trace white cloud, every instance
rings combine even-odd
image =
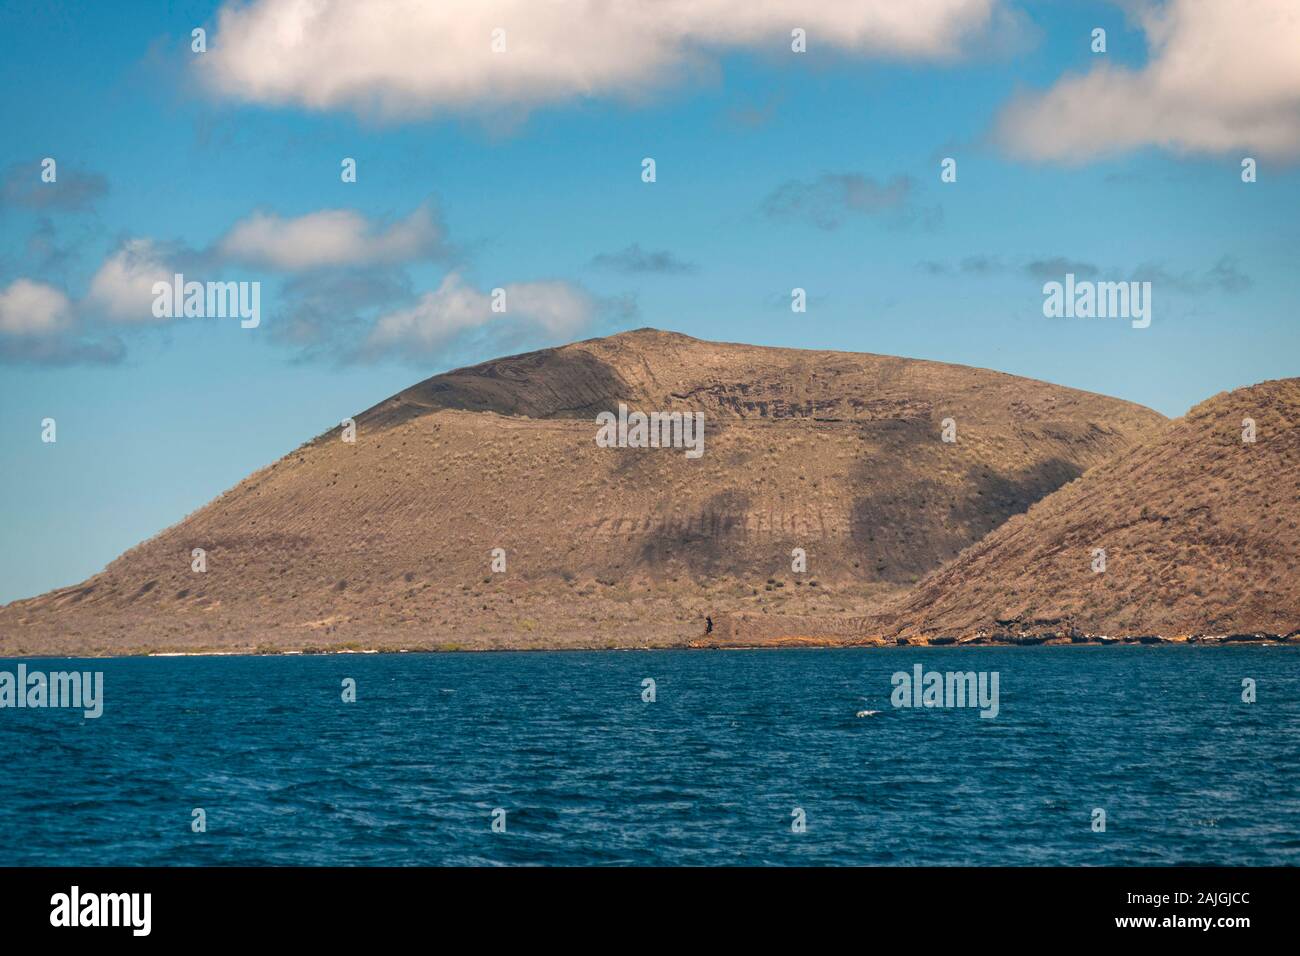
[[[92,278],[87,298],[89,304],[102,310],[109,318],[121,321],[149,323],[159,321],[153,314],[153,284],[160,281],[171,283],[176,270],[166,262],[162,252],[151,239],[137,238],[128,241],[106,258]]]
[[[525,331],[544,334],[548,338],[567,338],[586,326],[595,315],[596,305],[584,291],[563,281],[549,281],[511,284],[503,287],[505,312],[492,312],[493,295],[468,286],[457,273],[449,273],[435,291],[426,293],[411,307],[390,312],[378,318],[362,349],[364,353],[374,355],[394,351],[432,353],[461,336],[496,323],[510,326],[514,333]]]
[[[258,212],[234,225],[217,246],[218,253],[225,258],[287,271],[300,271],[326,267],[369,265],[409,261],[438,251],[442,238],[442,231],[430,207],[425,204],[405,219],[383,228],[353,210],[324,210],[293,218]]]
[[[1140,71],[1111,66],[1103,60],[1087,74],[1065,78],[1044,93],[1021,96],[1004,110],[998,125],[1000,139],[1012,153],[1037,160],[1080,162],[1092,157],[1152,145],[1181,152],[1212,153],[1240,150],[1263,156],[1300,157],[1300,5],[1291,0],[1172,0],[1167,5],[1142,7],[1139,19],[1148,37],[1149,60]]]
[[[69,325],[72,313],[70,300],[63,292],[52,286],[24,278],[18,278],[0,291],[0,333],[18,336],[44,336],[60,331]]]
[[[650,0],[435,0],[257,0],[222,6],[208,53],[195,62],[214,91],[244,100],[325,109],[343,107],[395,115],[480,105],[525,106],[593,95],[642,93],[648,88],[681,79],[682,68],[726,49],[789,51],[792,28],[806,29],[808,50],[836,50],[869,55],[936,58],[953,56],[978,33],[1009,26],[998,0]],[[493,30],[504,29],[506,52],[492,52]]]

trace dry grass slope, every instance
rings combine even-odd
[[[1115,637],[1154,636],[1291,635],[1300,629],[1300,406],[1300,378],[1267,382],[1220,395],[1200,404],[1154,439],[1088,472],[1011,520],[935,573],[888,610],[887,622],[904,635],[1045,634],[1074,632]],[[1105,549],[1105,572],[1091,570],[1094,548]],[[1256,442],[1243,442],[1243,421],[1255,421]]]

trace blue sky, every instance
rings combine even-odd
[[[605,84],[607,64],[592,65],[578,95],[542,71],[517,88],[452,84],[417,75],[412,102],[383,99],[402,77],[368,77],[360,94],[286,73],[265,77],[232,55],[244,28],[219,21],[216,3],[0,5],[0,91],[7,134],[0,143],[0,602],[74,583],[314,435],[425,376],[496,355],[649,325],[716,340],[904,355],[987,367],[1123,397],[1175,416],[1215,392],[1297,373],[1297,178],[1294,117],[1279,119],[1268,92],[1211,78],[1233,95],[1217,108],[1230,119],[1259,102],[1258,124],[1210,124],[1132,95],[1159,66],[1152,24],[1131,4],[969,2],[999,14],[952,50],[879,49],[831,19],[810,28],[807,54],[761,24],[735,43],[700,25],[665,62]],[[229,318],[152,321],[97,290],[96,277],[132,241],[146,241],[157,263],[185,265],[193,278],[262,282],[262,325],[248,330]],[[1153,324],[1138,331],[1123,321],[1044,319],[1042,283],[1069,268],[1100,279],[1153,281]],[[362,230],[339,263],[285,265],[300,244],[280,238],[258,245],[236,229],[258,214],[284,224],[325,210],[344,210]],[[1100,70],[1095,102],[1057,112],[1056,89]],[[1226,32],[1171,3],[1171,58],[1182,35]],[[499,319],[480,310],[480,297],[497,286],[519,296],[525,313]],[[54,290],[48,330],[13,290]],[[1123,132],[1129,120],[1107,97],[1151,111],[1146,135]],[[1266,63],[1266,52],[1232,49],[1213,63]],[[1258,158],[1258,182],[1241,182],[1241,157]],[[791,288],[808,290],[807,314],[790,312]],[[430,34],[430,56],[455,57],[441,34]],[[209,53],[191,52],[191,29],[207,29]],[[57,159],[58,182],[40,183],[42,158]],[[957,182],[939,181],[944,156],[958,160]],[[340,181],[341,158],[357,159],[357,182]],[[1107,29],[1106,54],[1089,50],[1094,27]],[[657,182],[641,182],[642,157],[656,159]],[[41,442],[42,419],[57,420],[57,443]],[[373,345],[386,315],[400,334]],[[491,0],[504,18],[515,0]]]

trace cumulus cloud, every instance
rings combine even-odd
[[[294,276],[286,280],[281,289],[275,317],[268,330],[272,340],[296,350],[296,362],[345,357],[367,335],[372,324],[366,317],[393,308],[412,297],[410,281],[403,270],[385,267],[367,269],[333,270],[327,273]]]
[[[208,54],[195,60],[206,82],[218,93],[249,101],[323,109],[346,108],[402,115],[478,106],[523,107],[595,95],[633,94],[680,79],[684,68],[728,49],[788,50],[792,28],[806,29],[809,47],[890,57],[943,58],[956,55],[975,38],[1007,23],[999,0],[826,0],[811,5],[799,0],[568,0],[559,4],[534,0],[366,0],[257,0],[251,3],[226,3],[220,10]],[[504,52],[493,52],[493,30],[504,30]]]
[[[153,284],[160,281],[171,283],[177,269],[169,262],[169,254],[151,239],[135,238],[125,242],[105,259],[92,278],[87,296],[87,304],[112,320],[130,323],[150,323],[160,321],[153,314]]]
[[[71,302],[62,291],[52,286],[20,277],[0,291],[0,334],[20,336],[37,336],[48,335],[64,328],[69,324],[72,313]]]
[[[58,288],[26,278],[19,278],[0,290],[0,362],[54,365],[115,363],[125,355],[122,343],[114,337],[86,339],[79,328],[74,303]]]
[[[37,220],[25,243],[25,253],[35,272],[64,269],[73,262],[81,245],[85,241],[84,237],[70,242],[65,240],[51,217],[42,214]]]
[[[466,283],[458,273],[447,274],[436,290],[426,293],[412,306],[386,313],[378,318],[360,351],[363,357],[372,358],[391,353],[430,355],[471,334],[493,327],[502,337],[516,339],[537,335],[549,340],[569,338],[588,325],[596,315],[598,303],[582,289],[562,281],[542,281],[501,286],[502,296],[482,291]],[[504,304],[504,311],[493,312],[494,300]]]
[[[939,214],[937,209],[919,210],[912,201],[916,183],[908,176],[896,176],[887,182],[879,182],[870,177],[855,173],[824,173],[812,181],[791,180],[782,184],[766,197],[762,204],[762,210],[769,218],[787,221],[801,221],[829,231],[839,228],[850,216],[883,217],[892,225],[907,225],[919,219],[931,225]]]
[[[1008,271],[1011,267],[1001,257],[982,254],[965,256],[960,262],[951,263],[937,260],[928,260],[918,263],[919,268],[932,275],[954,275],[959,274],[980,277],[994,276]]]
[[[75,212],[88,210],[109,191],[107,180],[101,174],[59,165],[55,182],[44,182],[41,177],[42,169],[40,159],[12,164],[0,174],[0,206],[16,206],[48,212],[56,211]]]
[[[1047,280],[1058,279],[1066,274],[1073,274],[1079,278],[1093,279],[1100,274],[1099,266],[1089,262],[1070,259],[1060,256],[1034,260],[1025,264],[1024,269],[1025,273],[1034,279]]]
[[[1220,258],[1207,274],[1205,281],[1210,285],[1223,291],[1233,293],[1245,291],[1254,285],[1253,279],[1241,271],[1235,259],[1229,256],[1225,256]]]
[[[0,335],[0,362],[11,364],[21,364],[55,366],[84,365],[109,365],[118,363],[125,357],[126,351],[122,342],[115,335],[90,340],[68,335],[11,338]]]
[[[1149,62],[1139,70],[1128,69],[1101,62],[1088,73],[1064,78],[1046,92],[1023,95],[1008,105],[997,121],[998,136],[1010,153],[1039,161],[1081,162],[1103,155],[1152,145],[1180,152],[1207,153],[1246,150],[1265,156],[1294,158],[1300,155],[1300,8],[1293,0],[1171,0],[1163,5],[1144,4],[1137,17],[1148,38]]]
[[[1173,271],[1158,262],[1147,262],[1134,269],[1114,267],[1106,268],[1096,263],[1062,256],[1041,257],[1019,262],[981,254],[968,256],[957,262],[926,260],[918,263],[918,268],[932,276],[965,276],[983,278],[1018,273],[1037,281],[1058,280],[1071,273],[1080,279],[1125,278],[1134,281],[1151,281],[1156,287],[1186,294],[1197,294],[1215,291],[1232,294],[1244,292],[1254,285],[1252,277],[1242,271],[1236,259],[1230,255],[1222,255],[1209,269]]]
[[[1131,279],[1152,282],[1153,286],[1187,294],[1199,294],[1210,291],[1217,291],[1233,294],[1244,292],[1253,286],[1253,279],[1241,271],[1235,258],[1226,255],[1219,258],[1211,268],[1203,272],[1191,271],[1174,272],[1158,263],[1145,263],[1133,271]]]
[[[617,252],[599,254],[592,259],[592,266],[630,274],[646,273],[667,274],[684,274],[696,271],[696,266],[692,263],[681,260],[670,251],[666,250],[652,251],[642,249],[638,242],[633,244]]]
[[[286,218],[260,211],[235,224],[216,246],[221,257],[251,265],[292,272],[333,267],[394,263],[434,256],[442,250],[443,230],[431,207],[427,204],[418,208],[406,218],[386,226],[372,221],[356,211],[339,209],[323,210],[297,217]]]

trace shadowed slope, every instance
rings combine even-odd
[[[889,610],[889,621],[904,634],[935,635],[1083,633],[1121,637],[1254,634],[1288,635],[1300,628],[1300,406],[1300,378],[1273,381],[1219,395],[1199,405],[1152,440],[1091,471],[1014,518],[927,579]],[[1255,422],[1256,442],[1243,442],[1244,420]],[[1105,549],[1105,572],[1093,571],[1095,549]]]

